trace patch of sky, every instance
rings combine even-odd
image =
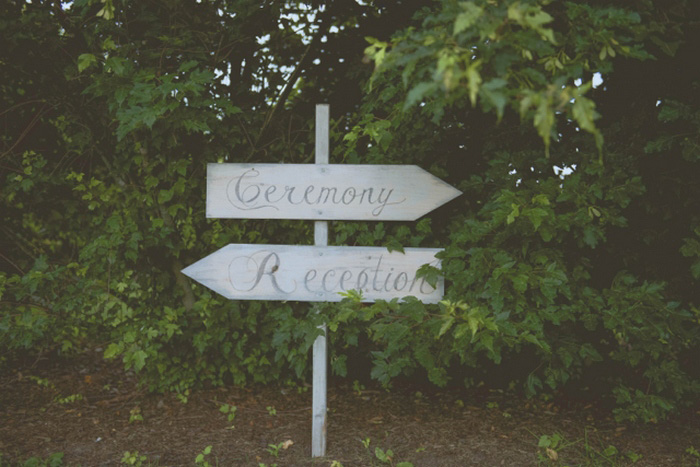
[[[315,23],[318,13],[325,11],[325,5],[315,8],[309,4],[299,3],[285,3],[286,12],[280,15],[279,29],[286,29],[284,23],[290,23],[296,26],[296,31],[303,44],[307,45],[311,43],[313,35],[318,32],[319,26]],[[268,63],[267,72],[283,74],[285,83],[291,76],[295,67]],[[233,71],[230,65],[227,70],[215,70],[216,79],[220,79],[223,85],[230,85]],[[269,54],[270,48],[266,46],[271,39],[270,33],[255,38],[256,42],[262,47],[255,53]],[[262,76],[255,75],[259,84],[253,86],[252,90],[258,92],[269,85],[268,81]],[[331,26],[328,31],[329,34],[336,34],[345,28],[341,26]],[[327,42],[328,36],[321,37],[321,42]],[[318,58],[313,61],[316,66],[321,63]],[[245,61],[241,62],[241,71],[245,66]],[[285,86],[281,85],[278,90],[280,93]],[[339,58],[340,63],[344,62],[345,58]],[[224,14],[223,10],[219,12],[220,16]],[[235,16],[235,12],[230,15]]]
[[[231,81],[231,77],[232,67],[230,63],[229,63],[226,71],[224,72],[225,71],[219,69],[215,69],[215,79],[221,79],[221,83],[226,86],[230,85]]]
[[[290,11],[280,14],[280,20],[286,20],[294,24],[298,24],[303,17],[305,25],[299,32],[301,32],[300,38],[303,44],[306,45],[310,44],[314,33],[318,31],[319,27],[315,24],[317,12],[323,12],[325,9],[325,5],[322,5],[316,9],[310,5],[301,3],[299,4],[292,4],[288,3],[284,6]],[[280,21],[280,27],[283,29],[282,25],[283,21]]]
[[[604,81],[600,72],[595,72],[592,78],[592,86],[594,89],[600,86]],[[574,85],[578,87],[582,85],[584,81],[580,78],[579,78],[574,81]]]
[[[265,45],[270,39],[270,34],[268,34],[258,37],[256,37],[256,40],[259,45]]]
[[[517,170],[514,168],[512,168],[508,173],[508,174],[513,176],[517,176]],[[520,178],[518,178],[515,182],[515,186],[518,187],[522,183],[522,179]],[[511,167],[513,166],[509,164],[510,168]]]
[[[553,165],[553,170],[554,174],[558,176],[562,180],[567,176],[573,173],[576,169],[576,164],[572,164],[571,166],[560,167],[556,165],[554,167]]]

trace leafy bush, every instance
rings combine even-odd
[[[697,174],[700,122],[695,55],[697,6],[688,0],[639,4],[549,1],[386,2],[334,2],[315,12],[302,2],[273,2],[262,10],[255,2],[173,3],[75,1],[71,3],[22,3],[1,6],[0,119],[4,129],[0,137],[0,358],[30,352],[75,352],[94,345],[139,373],[150,389],[184,391],[198,385],[281,381],[308,376],[308,351],[323,321],[330,329],[332,370],[343,377],[356,360],[370,363],[366,373],[386,386],[408,375],[438,384],[475,384],[494,373],[493,384],[517,382],[525,393],[582,392],[615,400],[619,419],[657,420],[693,401],[700,391],[700,375],[694,362],[699,342],[700,216]],[[444,302],[427,306],[413,299],[365,304],[352,292],[341,304],[230,302],[188,281],[179,270],[228,243],[310,244],[312,228],[308,221],[206,220],[204,209],[206,162],[311,162],[313,104],[327,99],[331,103],[333,163],[418,164],[462,190],[465,195],[414,223],[331,223],[331,243],[400,248],[410,246],[443,247],[441,271],[426,267],[420,271],[429,282],[442,272],[448,286]]]

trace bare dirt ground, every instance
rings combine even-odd
[[[339,466],[380,466],[410,462],[416,466],[480,466],[581,465],[700,466],[700,414],[696,409],[667,422],[637,426],[616,424],[607,412],[588,403],[530,401],[496,391],[440,391],[400,387],[390,392],[349,387],[347,382],[330,383],[329,391],[328,444],[326,457],[311,459],[311,389],[302,387],[230,387],[198,391],[185,395],[148,393],[138,387],[135,377],[116,364],[92,357],[66,359],[46,359],[1,370],[0,379],[0,465],[50,465],[87,466],[137,465],[166,466],[198,465],[241,466]],[[236,406],[232,419],[220,410]]]

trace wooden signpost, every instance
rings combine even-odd
[[[328,360],[327,353],[327,328],[325,324],[320,326],[321,333],[314,342],[312,352],[312,457],[324,457],[326,452],[327,426],[327,364]],[[315,119],[315,164],[329,164],[329,128],[330,114],[328,105],[317,105]],[[328,221],[316,220],[314,224],[314,246],[319,247],[328,247]]]
[[[461,192],[416,166],[362,165],[329,165],[329,105],[316,105],[315,164],[209,164],[207,170],[206,216],[216,218],[300,219],[315,220],[313,246],[231,244],[194,263],[181,272],[228,298],[238,300],[287,300],[317,302],[341,301],[343,291],[361,290],[364,302],[413,296],[426,303],[436,303],[442,298],[444,285],[441,280],[433,287],[415,274],[423,264],[441,266],[435,255],[442,249],[424,248],[406,248],[403,253],[375,247],[328,246],[328,220],[414,220],[458,196]],[[312,457],[324,456],[326,448],[327,374],[326,328],[313,345]]]

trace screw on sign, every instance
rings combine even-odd
[[[206,216],[212,218],[299,219],[314,220],[315,246],[231,244],[194,263],[181,272],[226,297],[235,300],[289,300],[315,302],[341,301],[341,292],[352,290],[362,291],[363,300],[370,302],[413,296],[425,303],[438,303],[445,290],[441,279],[434,286],[415,276],[423,264],[441,266],[435,255],[442,249],[426,248],[406,248],[402,254],[377,247],[328,246],[328,220],[414,220],[458,196],[462,193],[415,165],[355,165],[329,164],[329,106],[323,104],[316,107],[315,164],[209,164],[207,170]],[[326,328],[313,344],[312,457],[324,456],[326,450],[327,372]]]

